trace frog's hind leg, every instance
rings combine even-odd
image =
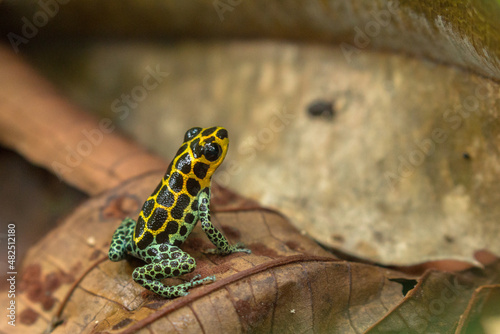
[[[113,235],[109,251],[108,256],[111,261],[119,261],[125,258],[125,256],[127,253],[127,248],[130,248],[132,241],[133,233],[137,222],[132,219],[127,217],[122,222]]]
[[[188,254],[184,252],[178,247],[166,244],[152,246],[143,260],[149,263],[141,267],[136,268],[133,272],[132,276],[135,281],[147,289],[167,298],[173,298],[188,295],[188,289],[204,283],[208,281],[215,281],[215,276],[210,276],[199,280],[200,275],[195,276],[191,281],[173,286],[167,286],[159,281],[165,278],[174,277],[192,272],[196,266],[195,260]]]

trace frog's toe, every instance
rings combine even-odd
[[[206,278],[200,279],[198,279],[202,276],[198,274],[191,279],[189,283],[185,283],[190,287],[194,287],[205,283],[206,282],[213,282],[216,280],[215,275],[204,277]]]
[[[201,277],[201,274],[198,274],[194,276],[190,281],[190,283],[191,283],[197,280]]]
[[[186,288],[178,290],[178,293],[177,293],[179,297],[183,297],[188,295],[189,293],[188,289]]]
[[[230,248],[232,253],[237,252],[242,252],[250,254],[251,252],[251,250],[246,248],[245,247],[244,243],[240,242],[239,242]]]

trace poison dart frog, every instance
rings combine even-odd
[[[133,280],[147,289],[167,298],[171,298],[188,295],[188,289],[210,281],[215,281],[215,275],[200,279],[200,275],[196,275],[191,281],[173,286],[165,286],[160,280],[170,277],[175,277],[192,272],[196,266],[194,258],[179,248],[189,235],[199,219],[203,230],[216,248],[207,252],[224,255],[237,252],[252,253],[249,249],[243,248],[242,244],[231,245],[223,235],[212,223],[209,209],[211,176],[225,158],[229,142],[227,130],[221,127],[202,128],[194,126],[185,133],[184,141],[159,184],[143,205],[137,221],[126,217],[114,233],[108,254],[111,261],[120,261],[128,254],[146,262],[146,264],[135,269],[132,274]]]

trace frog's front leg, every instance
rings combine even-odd
[[[136,225],[136,221],[132,219],[127,217],[122,222],[113,235],[109,251],[108,256],[110,260],[115,262],[124,259],[127,253],[130,249],[132,243],[133,233]]]
[[[196,276],[189,282],[173,286],[167,286],[159,281],[165,278],[179,276],[193,271],[196,266],[195,260],[188,254],[183,251],[178,247],[166,244],[150,246],[145,257],[140,256],[147,264],[134,270],[132,276],[135,282],[141,285],[147,289],[167,298],[173,298],[188,295],[188,289],[204,283],[208,281],[215,281],[215,276],[210,276],[199,280],[199,275]]]
[[[242,243],[238,243],[234,245],[231,245],[223,234],[211,223],[211,219],[209,207],[210,199],[210,189],[206,188],[200,193],[199,200],[199,205],[198,210],[202,228],[207,235],[209,239],[217,248],[208,250],[207,253],[213,253],[217,254],[226,255],[237,252],[251,253],[250,249],[246,249]]]

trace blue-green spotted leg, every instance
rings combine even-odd
[[[192,272],[196,266],[195,260],[188,254],[183,251],[178,247],[165,244],[151,246],[144,257],[137,254],[140,258],[149,263],[141,267],[137,267],[132,274],[133,280],[147,289],[167,298],[173,298],[188,295],[188,289],[209,281],[211,282],[215,281],[215,276],[209,276],[199,280],[200,275],[195,276],[191,281],[173,286],[165,286],[160,280],[170,277],[174,277]]]
[[[237,252],[251,253],[250,249],[246,249],[242,243],[238,243],[234,245],[231,245],[223,234],[211,223],[211,219],[209,207],[210,199],[210,191],[208,188],[200,193],[199,200],[199,205],[198,209],[202,228],[207,235],[209,239],[217,248],[207,250],[207,253],[226,255]]]
[[[124,259],[127,253],[128,249],[132,243],[133,233],[136,225],[136,221],[132,219],[127,217],[122,222],[113,235],[109,251],[108,256],[110,260],[115,262]]]

